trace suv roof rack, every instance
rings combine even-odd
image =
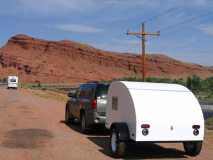
[[[101,83],[98,81],[89,81],[86,83]]]

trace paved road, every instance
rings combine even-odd
[[[7,90],[0,87],[0,160],[79,160],[92,159],[99,160],[112,159],[109,155],[108,143],[109,138],[104,130],[98,130],[94,131],[89,135],[82,135],[79,131],[78,126],[74,126],[70,127],[64,124],[63,120],[64,118],[64,103],[48,99],[41,98],[33,95],[30,91],[22,90]],[[184,155],[183,149],[181,144],[153,144],[149,145],[145,145],[129,146],[129,151],[126,159],[174,159],[181,158],[179,159],[191,158]],[[213,132],[206,132],[206,138],[203,150],[200,156],[196,157],[198,159],[212,159],[213,155]]]
[[[213,117],[213,105],[202,105],[201,103],[202,110],[204,115],[204,119],[206,119],[210,117]]]
[[[212,110],[213,112],[213,105],[207,105],[201,104],[202,109],[208,110]]]

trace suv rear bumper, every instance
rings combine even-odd
[[[96,112],[94,114],[94,123],[97,124],[105,124],[106,120],[106,116],[102,116],[98,114],[100,113]]]

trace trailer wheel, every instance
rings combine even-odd
[[[183,142],[184,148],[186,154],[192,156],[197,156],[201,151],[202,145],[202,141],[198,142]]]
[[[110,140],[110,147],[112,154],[112,156],[116,158],[120,158],[124,156],[125,155],[126,147],[126,142],[124,141],[119,140],[119,130],[115,128],[114,127],[111,131]]]

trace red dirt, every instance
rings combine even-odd
[[[0,49],[0,72],[1,78],[6,77],[11,74],[15,74],[19,76],[22,82],[33,82],[37,81],[44,82],[64,82],[68,83],[75,82],[82,82],[92,80],[109,80],[114,78],[125,77],[136,74],[140,74],[141,64],[140,56],[131,54],[125,54],[109,52],[93,48],[87,45],[71,41],[50,41],[33,38],[25,35],[18,35],[11,38],[5,46]],[[171,78],[183,78],[195,74],[203,78],[213,76],[213,70],[212,68],[199,65],[182,62],[160,54],[147,55],[148,72],[148,76]]]

